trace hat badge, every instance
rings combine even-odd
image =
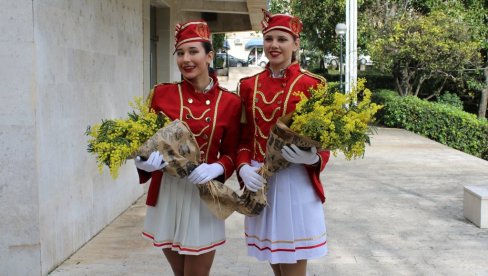
[[[198,24],[196,27],[195,31],[199,37],[200,36],[202,38],[208,38],[209,36],[206,26],[203,24]]]
[[[296,17],[292,17],[290,20],[290,28],[294,34],[299,34],[301,30],[300,29],[300,24],[301,26],[300,20]]]

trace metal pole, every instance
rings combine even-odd
[[[343,35],[340,35],[340,59],[339,57],[340,65],[340,91],[343,92],[344,92],[343,85],[343,47]]]
[[[345,92],[349,93],[354,86],[355,88],[357,81],[357,58],[358,54],[357,49],[357,0],[346,0],[346,21],[347,29],[345,43],[346,44],[345,51],[345,77],[344,84]]]

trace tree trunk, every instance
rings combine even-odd
[[[426,100],[430,100],[432,97],[436,96],[440,96],[441,93],[444,87],[447,80],[447,78],[446,76],[443,80],[443,81],[439,88],[432,94],[425,98]]]
[[[402,88],[402,90],[403,96],[407,96],[411,94],[412,88],[412,84],[410,83],[412,76],[409,72],[408,65],[405,65],[401,70],[400,76],[401,76],[400,84]]]
[[[402,85],[402,77],[400,64],[399,64],[395,62],[392,67],[392,71],[393,77],[395,81],[395,86],[396,90],[401,97],[405,96],[404,93]]]
[[[480,104],[478,114],[478,118],[485,118],[486,116],[487,107],[488,103],[488,67],[485,67],[484,72],[485,82],[485,86],[483,90],[482,88],[481,95]]]
[[[417,88],[416,86],[414,96],[418,97],[419,92],[421,87],[425,80],[427,80],[427,77],[426,77],[422,75],[421,75],[417,84]]]

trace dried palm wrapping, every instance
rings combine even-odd
[[[259,169],[258,173],[266,179],[270,177],[279,170],[287,167],[291,164],[287,160],[282,157],[281,152],[282,146],[293,144],[304,150],[309,149],[314,146],[320,148],[321,143],[317,141],[313,140],[308,137],[298,134],[290,129],[289,126],[291,125],[293,113],[288,114],[279,118],[274,126],[271,128],[268,140],[266,146],[265,160],[263,166]],[[267,189],[267,185],[265,188],[256,192],[253,192],[246,189],[241,196],[241,199],[246,206],[254,206],[253,213],[259,214],[266,205],[267,199],[266,195]]]
[[[185,122],[176,120],[158,131],[149,139],[134,153],[132,157],[139,156],[146,158],[154,151],[157,150],[163,155],[164,159],[168,164],[163,170],[167,173],[181,178],[186,177],[199,165],[198,160],[200,160],[200,151],[196,139]],[[202,200],[213,214],[220,219],[225,219],[235,211],[245,214],[251,214],[251,209],[246,208],[238,194],[229,187],[218,181],[214,180],[205,184],[197,185]]]

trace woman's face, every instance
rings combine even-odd
[[[275,70],[281,69],[287,67],[291,63],[292,59],[293,52],[299,50],[299,38],[295,39],[290,33],[284,31],[278,30],[272,30],[265,34],[264,39],[264,48],[265,54],[269,61],[272,69]]]
[[[176,59],[178,67],[180,71],[185,79],[192,80],[200,77],[204,78],[208,78],[208,66],[213,58],[213,52],[205,53],[205,50],[201,42],[191,42],[181,45],[176,51]]]

